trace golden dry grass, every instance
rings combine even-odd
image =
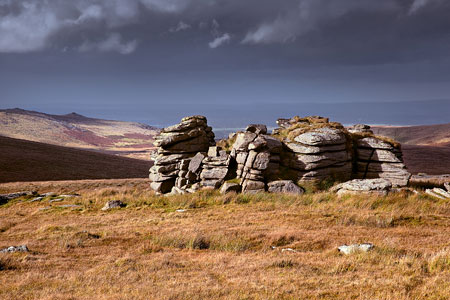
[[[450,203],[423,195],[396,194],[386,197],[352,196],[339,199],[327,192],[300,196],[274,195],[220,195],[213,191],[205,191],[194,195],[165,197],[155,196],[149,189],[146,180],[133,180],[83,181],[1,184],[0,193],[36,189],[41,192],[55,191],[59,193],[78,192],[83,197],[70,199],[56,205],[72,203],[82,205],[80,209],[53,208],[42,212],[37,209],[48,205],[48,199],[31,203],[22,198],[0,206],[0,248],[12,245],[27,244],[31,253],[0,254],[0,299],[450,299]],[[375,251],[344,256],[336,252],[337,245],[372,241],[376,246]],[[125,208],[104,212],[100,210],[106,200],[121,199],[129,205]],[[296,252],[280,251],[284,248],[293,248]]]

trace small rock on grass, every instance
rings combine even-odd
[[[370,243],[363,243],[361,244],[343,245],[339,247],[338,246],[338,251],[342,253],[347,255],[352,253],[360,251],[363,252],[367,252],[373,249],[374,247],[374,245]]]
[[[4,253],[19,252],[29,252],[29,251],[26,245],[21,245],[19,246],[12,246],[5,248],[1,250],[0,249],[0,253]]]
[[[59,198],[50,200],[49,199],[49,203],[58,202],[60,202],[64,200],[63,198]]]
[[[28,201],[29,202],[34,202],[43,200],[44,197],[37,197],[33,199]]]
[[[125,207],[126,205],[126,204],[119,200],[111,200],[113,201],[108,201],[105,205],[101,210],[105,211],[110,209],[117,208]]]

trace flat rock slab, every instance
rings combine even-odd
[[[392,150],[395,148],[389,143],[381,140],[374,137],[365,137],[367,138],[360,139],[356,142],[358,147],[374,149],[388,150]]]
[[[318,129],[298,135],[294,140],[297,142],[307,145],[315,146],[320,145],[327,145],[342,144],[346,142],[346,137],[342,130],[326,127]]]
[[[336,186],[331,189],[332,192],[338,192],[338,194],[349,192],[385,192],[389,191],[392,187],[392,183],[388,180],[379,178],[375,179],[356,179],[342,183]]]
[[[50,200],[49,199],[49,203],[59,202],[64,201],[64,198],[59,198]]]

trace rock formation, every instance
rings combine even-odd
[[[206,154],[210,145],[215,145],[214,134],[211,127],[207,126],[207,121],[205,117],[201,116],[184,117],[179,124],[165,128],[161,132],[156,138],[155,144],[158,148],[156,157],[154,160],[154,165],[150,170],[151,188],[157,192],[162,193],[170,192],[175,185],[176,181],[179,186],[184,182],[190,181],[194,182],[198,180],[197,173],[189,170],[191,160],[198,152]]]
[[[373,181],[375,185],[389,182],[389,187],[381,189],[384,193],[392,187],[406,186],[410,177],[403,162],[400,145],[383,138],[374,136],[368,125],[358,124],[346,130],[341,123],[331,122],[326,118],[316,116],[303,118],[280,119],[276,122],[279,126],[270,136],[264,124],[251,124],[242,132],[230,134],[229,139],[222,144],[226,151],[215,145],[214,135],[204,116],[194,116],[181,119],[181,123],[165,128],[157,138],[154,144],[158,147],[154,165],[150,170],[151,188],[159,193],[190,193],[204,187],[217,189],[221,187],[221,193],[234,192],[256,193],[265,191],[301,194],[305,191],[297,185],[307,181],[319,182],[326,179],[342,181],[353,179],[381,179]],[[339,190],[359,192],[359,183],[350,182]],[[239,184],[226,181],[230,179],[239,179]],[[373,184],[369,182],[363,182],[363,186]]]
[[[281,119],[277,122],[281,128],[276,132],[283,138],[284,148],[281,163],[284,167],[295,171],[297,177],[296,180],[303,181],[315,180],[318,181],[328,178],[333,178],[343,180],[347,180],[351,178],[352,162],[351,149],[349,146],[349,139],[343,126],[338,123],[330,123],[327,118],[315,117],[307,118],[294,118],[289,120]]]
[[[400,145],[372,135],[364,138],[364,134],[368,131],[354,131],[355,140],[354,144],[355,152],[355,171],[354,178],[364,179],[379,178],[383,178],[391,181],[394,187],[399,187],[406,186],[411,176],[404,165]],[[365,130],[371,129],[367,124]],[[358,134],[363,133],[363,135]]]
[[[280,154],[282,150],[282,143],[277,139],[271,136],[267,135],[267,128],[263,125],[256,126],[251,124],[247,129],[248,131],[238,133],[231,152],[231,157],[235,159],[237,163],[237,172],[236,176],[241,179],[242,191],[251,193],[262,192],[266,190],[266,183],[268,179],[279,172]]]

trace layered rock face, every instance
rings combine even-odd
[[[157,155],[154,159],[154,165],[150,170],[151,188],[157,192],[162,193],[170,192],[175,185],[182,186],[190,181],[194,182],[198,181],[199,170],[189,170],[192,158],[198,153],[207,153],[210,146],[215,144],[212,128],[208,126],[206,118],[202,116],[184,117],[179,124],[165,128],[161,132],[156,138],[154,145],[158,147]]]
[[[407,170],[404,164],[400,145],[393,145],[393,144],[373,136],[358,138],[354,144],[356,157],[354,170],[355,170],[354,178],[363,179],[381,178],[389,180],[393,185],[395,187],[401,187],[407,185],[411,175]],[[354,134],[358,134],[358,132],[354,132]]]
[[[388,140],[374,136],[369,126],[358,124],[346,130],[340,123],[330,122],[327,118],[317,117],[282,119],[277,120],[279,128],[275,129],[272,135],[267,134],[267,126],[260,124],[250,124],[245,131],[233,134],[222,146],[230,151],[221,150],[214,142],[214,135],[204,116],[195,116],[182,119],[181,123],[164,129],[154,142],[158,148],[154,166],[150,170],[151,188],[159,193],[191,193],[203,187],[219,189],[224,193],[241,191],[247,193],[265,192],[263,191],[301,194],[305,191],[297,185],[305,181],[321,181],[327,179],[346,181],[350,179],[374,179],[387,180],[394,187],[406,186],[410,177],[403,162],[400,146]],[[341,190],[358,192],[358,182],[354,182]],[[239,184],[226,180],[241,179]]]
[[[267,179],[279,172],[280,154],[282,150],[282,143],[277,139],[271,136],[267,135],[267,128],[263,125],[250,125],[245,132],[237,133],[236,139],[231,152],[231,157],[235,159],[237,163],[237,172],[236,177],[241,179],[242,191],[251,193],[262,192],[266,190],[266,183]]]
[[[230,169],[231,157],[226,152],[214,146],[210,148],[208,152],[208,156],[203,159],[202,164],[203,162],[202,169],[200,176],[201,182],[201,186],[206,187],[217,189],[223,184],[226,178],[232,171],[231,167]]]
[[[324,118],[314,117],[307,121],[300,120],[300,121],[282,119],[277,122],[286,128],[287,124],[291,125],[286,129],[295,128],[299,123],[299,128],[290,130],[288,135],[284,140],[284,149],[281,162],[284,167],[292,169],[297,173],[297,180],[303,181],[318,180],[322,180],[331,177],[338,179],[347,180],[351,178],[352,163],[351,148],[349,148],[349,142],[342,125],[334,123],[330,123]]]

